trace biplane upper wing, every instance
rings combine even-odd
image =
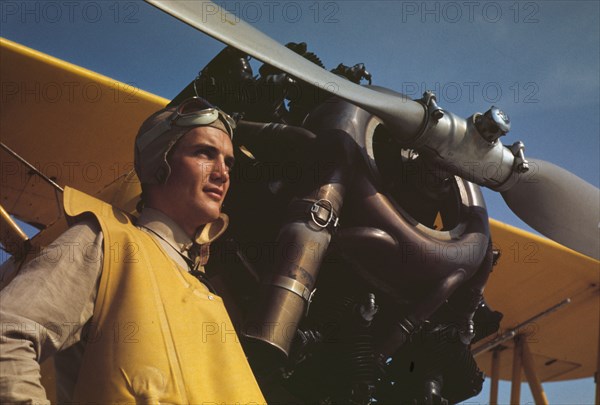
[[[6,40],[1,39],[2,107],[0,121],[3,143],[61,186],[69,185],[114,203],[120,189],[119,182],[132,167],[132,146],[137,127],[146,116],[166,104],[167,100]],[[541,381],[579,378],[593,375],[597,366],[599,295],[599,262],[548,240],[493,220],[491,226],[494,243],[504,253],[491,276],[486,293],[490,306],[504,313],[501,332],[512,328],[569,298],[570,304],[521,327],[520,333],[525,332]],[[62,214],[57,191],[3,149],[0,153],[2,168],[2,204],[11,215],[42,228],[48,227],[32,241],[38,245],[45,245],[66,226],[60,219]],[[480,367],[489,370],[490,352],[485,352],[477,357]],[[501,378],[510,379],[510,361],[503,361],[501,368]],[[496,347],[504,348],[503,355],[510,359],[512,343],[508,340]],[[479,344],[480,348],[497,336],[492,336]]]
[[[0,114],[0,128],[3,143],[30,163],[34,169],[21,163],[3,149],[0,153],[2,164],[2,188],[1,203],[10,214],[41,229],[57,221],[62,212],[55,189],[34,173],[35,169],[62,186],[69,185],[91,194],[97,194],[104,187],[120,178],[132,169],[133,140],[141,122],[152,112],[167,104],[167,100],[136,88],[28,48],[1,38],[1,51],[2,108]]]

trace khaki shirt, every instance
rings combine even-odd
[[[103,235],[95,220],[83,220],[70,228],[51,245],[44,249],[22,269],[19,273],[0,293],[0,403],[19,403],[50,404],[40,380],[40,363],[50,356],[55,355],[58,401],[62,402],[69,401],[74,389],[84,349],[86,327],[92,316],[103,263]],[[176,223],[159,211],[146,207],[137,222],[137,226],[151,234],[164,250],[178,265],[187,270],[188,252],[193,242]]]

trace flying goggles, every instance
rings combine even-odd
[[[217,108],[204,99],[197,97],[193,97],[182,101],[169,118],[165,119],[148,131],[137,141],[139,146],[142,150],[163,134],[171,130],[175,127],[184,128],[191,128],[201,126],[212,126],[220,129],[224,129],[220,125],[215,125],[219,120],[228,134],[232,138],[236,123],[229,115]]]

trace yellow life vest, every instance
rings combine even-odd
[[[135,227],[125,213],[99,200],[70,188],[65,188],[65,212],[72,217],[87,212],[92,213],[99,221],[104,237],[103,269],[90,329],[82,338],[86,340],[86,347],[74,396],[75,403],[120,404],[126,403],[165,404],[262,404],[266,402],[251,371],[234,328],[220,297],[213,294],[202,283],[175,264],[151,236]]]

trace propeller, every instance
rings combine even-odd
[[[484,154],[487,146],[465,121],[436,106],[435,101],[427,107],[401,94],[377,90],[357,85],[323,69],[275,41],[242,20],[213,3],[181,0],[144,0],[148,3],[193,27],[264,62],[359,106],[381,118],[387,127],[394,132],[403,145],[417,144],[432,147],[440,156],[448,150],[447,158],[456,154],[455,146],[465,146],[463,138],[474,146],[470,151],[480,151]],[[600,260],[600,190],[562,168],[541,160],[529,160],[535,170],[532,175],[521,175],[518,181],[509,189],[502,192],[503,198],[514,213],[539,232],[560,243],[590,257]],[[509,167],[504,173],[512,173],[515,165],[511,155],[507,160],[507,148],[497,141],[494,154],[490,153],[482,163],[497,163]],[[459,171],[462,177],[479,184],[489,186],[489,179],[477,173],[470,177]],[[454,161],[448,160],[448,165],[454,167],[460,164],[460,160]],[[453,145],[448,144],[448,139],[461,140]],[[504,183],[505,179],[491,179],[497,183]],[[465,133],[457,133],[457,127]]]
[[[182,0],[144,0],[148,3],[193,27],[228,45],[232,46],[295,77],[349,101],[380,117],[387,125],[402,134],[412,135],[417,134],[425,119],[425,110],[423,105],[399,94],[387,94],[354,84],[318,66],[272,39],[242,20],[213,3],[205,1],[199,2]]]
[[[529,158],[530,172],[522,176],[516,184],[501,194],[510,209],[525,222],[539,232],[553,240],[595,259],[600,259],[600,190],[566,170],[546,161]]]

